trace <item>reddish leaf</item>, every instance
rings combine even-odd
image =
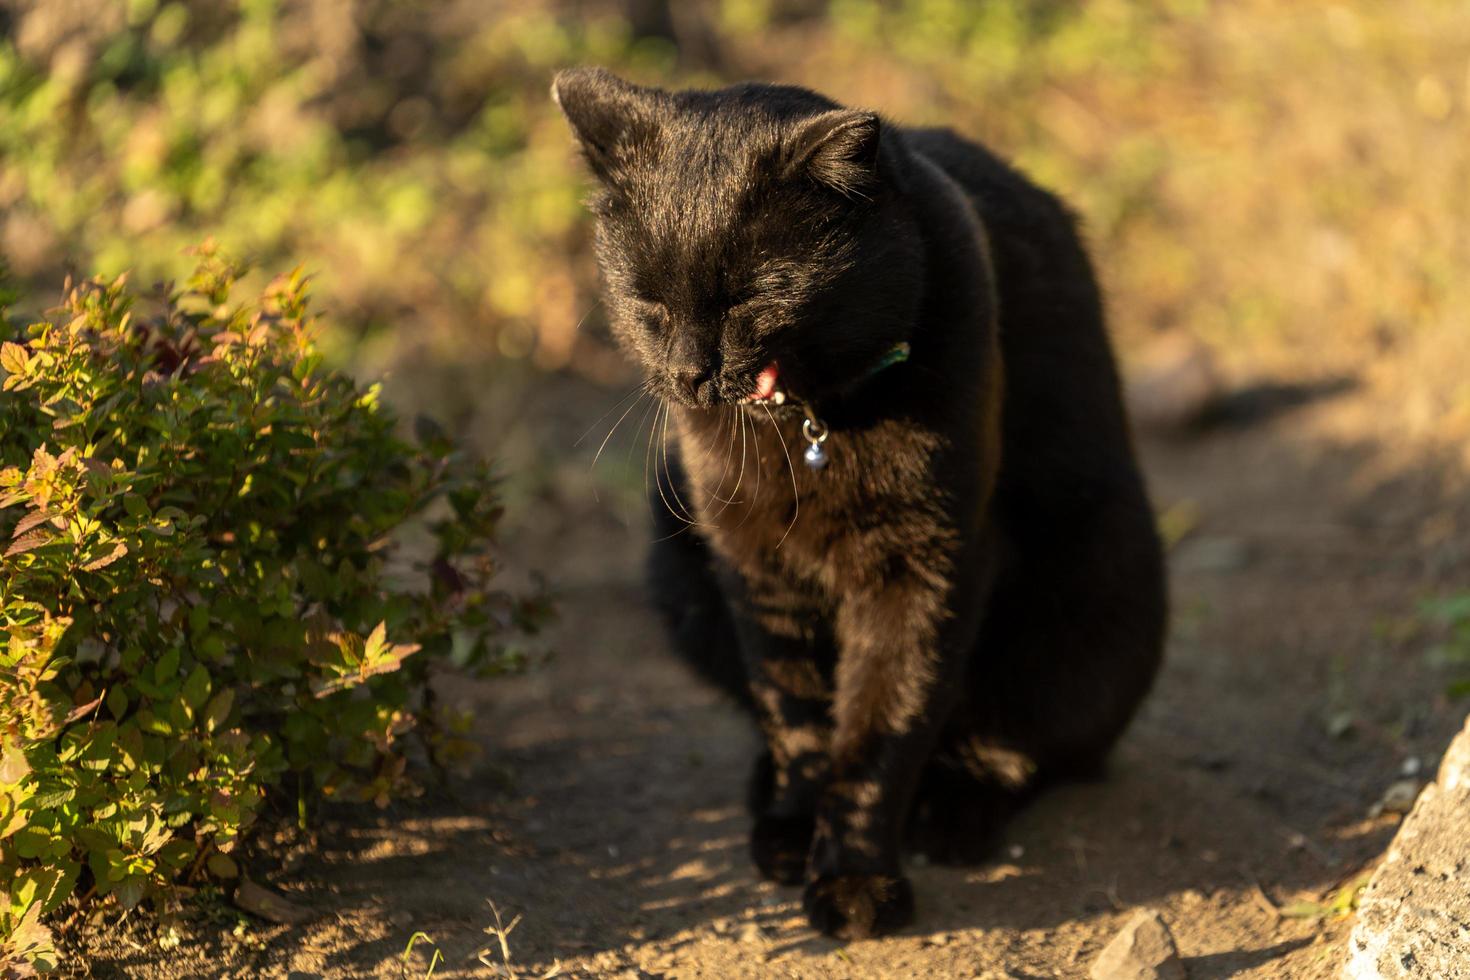
[[[57,516],[51,512],[40,510],[28,514],[17,523],[12,536],[17,538]]]
[[[40,530],[36,530],[14,540],[3,556],[8,558],[34,549],[48,542],[51,536]]]
[[[95,571],[106,567],[129,553],[125,543],[118,542],[111,553],[83,565],[82,569],[88,571]]]
[[[85,716],[93,711],[101,702],[104,699],[100,696],[85,703],[75,706],[67,715],[64,723],[69,724]]]

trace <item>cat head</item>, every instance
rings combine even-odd
[[[907,338],[922,281],[917,232],[902,196],[904,160],[879,117],[796,87],[747,84],[714,91],[668,91],[631,84],[602,69],[574,69],[557,74],[552,94],[570,123],[599,187],[590,204],[596,216],[596,248],[610,323],[621,347],[641,363],[655,392],[692,408],[781,397],[817,398],[859,380],[893,344]]]

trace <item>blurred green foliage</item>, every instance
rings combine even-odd
[[[236,267],[208,248],[188,288],[139,304],[122,280],[92,280],[70,289],[56,315],[20,331],[0,320],[0,745],[0,975],[51,958],[42,919],[80,888],[130,909],[146,900],[165,909],[179,885],[240,875],[233,853],[270,789],[292,771],[314,792],[335,800],[384,802],[415,788],[406,753],[417,737],[443,762],[467,750],[452,718],[427,698],[427,673],[436,655],[465,668],[492,671],[515,667],[517,638],[545,618],[542,597],[510,595],[492,586],[500,509],[489,473],[425,421],[414,444],[401,439],[377,392],[326,368],[312,343],[305,279],[298,273],[275,280],[258,305],[229,302]],[[415,528],[426,543],[417,564],[395,568],[393,547]]]
[[[1290,2],[995,0],[543,0],[491,5],[461,0],[237,0],[231,3],[85,0],[64,4],[10,0],[11,37],[0,46],[0,247],[28,278],[57,278],[64,257],[150,278],[182,273],[181,248],[210,232],[230,249],[268,263],[308,255],[336,319],[351,329],[330,339],[337,354],[382,363],[462,364],[510,355],[606,377],[617,370],[598,339],[595,285],[580,201],[585,179],[546,91],[553,70],[574,63],[603,63],[652,84],[710,84],[746,76],[803,83],[906,122],[947,124],[986,140],[1075,203],[1094,243],[1124,339],[1183,324],[1237,359],[1324,357],[1426,324],[1444,324],[1464,302],[1458,272],[1470,262],[1463,230],[1470,155],[1462,135],[1470,102],[1470,27],[1457,0]]]
[[[1428,650],[1426,656],[1431,666],[1447,672],[1451,678],[1445,686],[1445,695],[1456,699],[1470,697],[1470,590],[1423,601],[1419,610],[1421,619],[1439,634],[1438,640]]]
[[[130,269],[145,281],[177,277],[186,269],[185,247],[208,233],[229,250],[265,263],[312,255],[337,318],[364,328],[409,317],[418,343],[461,346],[474,335],[518,356],[555,331],[551,321],[575,323],[571,296],[583,289],[563,271],[580,223],[578,173],[559,123],[547,110],[547,80],[555,67],[583,60],[638,61],[637,47],[616,18],[592,18],[569,24],[533,7],[459,30],[464,14],[437,3],[287,4],[264,0],[217,5],[136,1],[92,4],[93,22],[65,22],[80,5],[30,8],[13,38],[0,44],[0,177],[10,214],[6,239],[13,262],[32,276],[52,272],[63,256],[113,275]]]

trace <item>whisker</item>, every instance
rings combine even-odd
[[[635,437],[629,441],[628,451],[625,456],[625,462],[624,466],[625,470],[631,466],[631,455],[633,450],[636,446],[636,432],[641,431],[652,409],[658,404],[659,400],[656,396],[649,400],[645,407],[643,414],[640,418],[635,428]],[[645,472],[645,491],[646,489],[646,470]]]
[[[652,455],[652,444],[655,433],[659,426],[660,413],[655,413],[653,424],[650,428],[648,449],[646,453],[645,470],[645,487],[646,489],[647,472],[650,455],[654,462],[654,475],[655,485],[659,495],[670,515],[686,524],[692,525],[692,522],[679,515],[669,503],[668,499],[664,492],[662,480],[657,463],[657,457]],[[668,410],[668,403],[664,402],[662,407],[665,418]]]
[[[642,398],[649,393],[645,390],[628,406],[609,430],[599,446],[589,467],[589,472],[594,469],[608,443],[617,429],[633,409],[638,405]]]
[[[713,451],[718,441],[717,436],[711,438],[706,448],[704,453],[699,460],[699,466],[708,460]],[[722,410],[729,406],[716,406]],[[692,474],[685,474],[688,476],[692,479]]]
[[[722,514],[730,506],[739,502],[736,498],[742,484],[746,467],[747,449],[746,422],[743,412],[737,410],[739,416],[741,443],[741,451],[739,469],[737,476],[737,481],[728,498],[722,502],[722,506],[715,516]]]
[[[636,385],[617,400],[606,412],[590,425],[586,431],[574,442],[573,447],[579,446],[596,427],[621,406],[627,399],[640,391],[647,393],[649,381],[645,380]]]
[[[665,410],[661,436],[661,449],[664,472],[668,480],[670,492],[684,514],[692,524],[698,521],[682,500],[678,492],[668,461],[667,443],[668,427],[671,410],[671,406]]]
[[[751,503],[747,508],[744,516],[736,527],[742,526],[749,518],[754,511],[759,498],[759,493],[763,468],[759,444],[756,440],[757,430],[753,419],[751,424],[752,434],[752,443],[754,450],[756,472],[755,485],[751,495]]]
[[[685,525],[667,535],[653,540],[651,543],[661,543],[690,532],[695,525],[685,523]]]
[[[579,333],[581,328],[592,314],[598,307],[602,306],[604,301],[602,298],[598,298],[581,317],[574,328],[573,335]]]
[[[618,428],[647,392],[645,391],[625,409],[623,413],[609,430],[599,446],[588,469],[589,475],[593,472],[605,448]],[[600,498],[596,482],[592,481],[592,491],[594,500],[600,503]]]
[[[776,547],[778,550],[794,526],[799,515],[799,491],[797,485],[796,473],[791,460],[790,454],[779,426],[771,413],[769,408],[763,405],[767,415],[781,442],[791,476],[794,500],[794,510],[792,518]]]
[[[711,493],[712,498],[720,503],[728,505],[730,501],[722,495],[730,466],[733,461],[736,427],[742,413],[740,408],[736,407],[732,409],[730,421],[728,440],[726,440],[727,448],[726,461],[715,489]]]
[[[643,485],[645,498],[648,502],[650,516],[656,518],[652,502],[652,495],[647,493],[647,486],[649,475],[652,450],[653,434],[662,405],[662,399],[655,399],[650,403],[653,410],[651,418],[645,412],[645,419],[649,419],[648,436],[646,442],[644,477]],[[640,429],[643,424],[640,420]]]

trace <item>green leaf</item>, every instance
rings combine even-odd
[[[233,879],[239,877],[239,868],[235,861],[227,855],[216,851],[210,854],[206,861],[206,865],[211,874],[223,879]]]
[[[164,736],[170,736],[174,734],[174,729],[167,719],[160,717],[151,710],[142,710],[135,717],[135,724],[144,732]]]
[[[56,786],[49,789],[38,790],[29,802],[29,808],[34,811],[53,810],[66,804],[76,796],[76,788],[69,786]]]
[[[109,691],[105,701],[107,708],[116,720],[121,720],[126,713],[129,705],[129,699],[124,687],[116,686]]]
[[[29,360],[27,349],[16,343],[7,341],[0,345],[0,365],[8,374],[23,376],[26,372]]]
[[[217,693],[209,702],[203,716],[206,730],[211,733],[223,727],[227,721],[234,702],[234,691],[230,688],[225,688]]]
[[[210,622],[210,607],[202,602],[191,607],[188,616],[189,629],[192,636],[199,637],[208,629]]]
[[[154,679],[160,686],[177,677],[180,659],[180,650],[175,647],[169,647],[163,654],[156,663],[153,671]]]
[[[130,876],[116,884],[112,890],[122,908],[130,909],[138,905],[146,895],[149,883],[147,878],[143,876]]]
[[[52,838],[52,833],[42,828],[26,827],[15,834],[10,838],[11,844],[19,856],[23,858],[34,859],[48,853]]]
[[[186,839],[175,838],[170,840],[159,849],[158,856],[161,861],[170,867],[176,869],[181,869],[192,860],[196,852],[196,846],[194,842]]]
[[[387,644],[386,637],[386,621],[380,621],[369,634],[365,641],[363,650],[362,659],[367,662],[372,663],[380,657]]]
[[[192,726],[194,711],[181,696],[171,701],[168,706],[168,718],[173,729],[181,733]]]
[[[119,842],[111,832],[98,826],[87,826],[76,829],[73,834],[83,845],[87,851],[102,854],[117,849]]]
[[[69,860],[62,860],[55,865],[59,873],[49,895],[45,899],[41,909],[42,914],[48,914],[54,911],[63,902],[72,895],[82,866],[77,862]]]
[[[0,784],[19,784],[24,777],[30,773],[30,767],[23,753],[16,747],[7,742],[0,742],[4,749],[0,751]]]
[[[181,691],[182,698],[191,710],[197,712],[204,704],[211,694],[211,681],[209,673],[203,665],[197,665],[187,678]]]
[[[136,493],[128,493],[123,496],[124,509],[129,516],[139,520],[145,520],[153,516],[144,497]]]

